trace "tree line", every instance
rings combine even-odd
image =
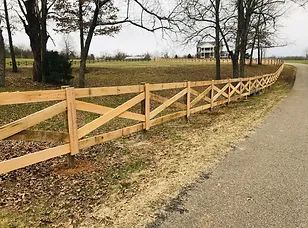
[[[150,32],[160,31],[164,34],[169,34],[186,43],[195,43],[201,40],[215,40],[216,75],[216,79],[221,79],[220,66],[220,54],[223,46],[227,51],[232,61],[233,71],[233,77],[242,77],[245,73],[245,59],[248,50],[252,60],[253,53],[257,53],[259,65],[262,63],[262,54],[264,49],[281,45],[277,40],[278,21],[284,14],[287,5],[293,3],[304,5],[307,0],[177,0],[168,2],[157,0],[11,0],[8,5],[7,0],[3,0],[0,18],[0,79],[0,86],[4,84],[5,66],[5,50],[2,33],[6,28],[9,44],[9,51],[12,61],[13,71],[17,72],[16,56],[18,49],[14,48],[10,18],[17,16],[20,24],[29,38],[33,61],[33,81],[47,83],[47,42],[53,42],[50,29],[59,33],[66,34],[74,32],[79,34],[79,40],[80,60],[78,82],[80,87],[85,87],[85,79],[86,65],[89,54],[89,50],[94,36],[113,36],[119,32],[124,24],[128,24]]]

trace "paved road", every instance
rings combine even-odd
[[[198,184],[192,191],[188,192],[189,196],[183,203],[188,212],[181,214],[177,212],[171,212],[160,227],[234,227],[238,228],[245,227],[308,227],[308,65],[296,65],[298,69],[297,78],[294,88],[289,95],[267,118],[260,128],[225,159],[213,172],[209,179]]]

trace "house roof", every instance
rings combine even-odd
[[[205,42],[199,41],[197,45],[197,47],[215,47],[215,42]]]

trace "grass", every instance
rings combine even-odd
[[[168,179],[173,184],[172,189],[176,190],[175,186],[184,185],[183,174],[184,170],[188,169],[191,175],[212,160],[217,160],[215,153],[219,153],[221,147],[243,134],[255,121],[259,119],[288,92],[293,81],[294,69],[287,65],[279,80],[270,91],[259,96],[249,98],[246,102],[236,103],[216,109],[212,112],[207,111],[193,116],[189,125],[182,119],[152,128],[147,134],[135,134],[131,136],[87,149],[76,156],[77,164],[77,169],[70,170],[65,167],[65,158],[61,157],[16,171],[1,177],[0,182],[0,227],[47,227],[52,226],[65,227],[79,223],[86,217],[87,213],[95,211],[98,206],[108,203],[115,205],[124,201],[139,195],[143,190],[162,182],[158,178]],[[181,63],[164,63],[160,65],[156,63],[115,63],[88,68],[87,82],[90,86],[137,84],[143,81],[160,82],[191,80],[203,80],[212,79],[214,68],[213,64]],[[18,74],[9,74],[7,91],[35,89],[48,89],[54,87],[31,83],[31,69],[22,69]],[[0,142],[0,160],[9,155],[15,156],[43,149],[52,145],[20,142]],[[5,106],[0,109],[1,124],[26,115],[43,107],[48,104],[32,105]],[[272,66],[255,66],[247,68],[247,75],[258,75],[274,71],[276,68]],[[63,118],[59,117],[40,125],[41,129],[62,130]],[[128,98],[127,97],[96,99],[92,101],[114,106]],[[100,224],[114,224],[117,217],[122,216],[109,217],[107,213],[103,218],[95,221]],[[95,117],[80,113],[79,121],[87,122]],[[231,65],[223,65],[223,77],[230,75]],[[115,121],[110,127],[117,127],[128,122]],[[228,140],[217,141],[220,135],[229,136]],[[159,185],[154,191],[162,191]],[[152,197],[140,198],[146,201]],[[138,215],[138,220],[144,220]],[[207,148],[211,144],[214,148]],[[127,210],[118,210],[122,213]]]
[[[289,63],[297,63],[304,64],[308,64],[308,59],[304,60],[287,60],[284,62]]]
[[[105,62],[92,64],[88,64],[88,70],[86,76],[86,83],[87,87],[100,86],[127,85],[138,84],[142,82],[155,83],[175,82],[191,80],[189,81],[212,80],[215,73],[215,65],[212,63],[188,62],[175,62],[152,61],[148,62]],[[19,73],[15,74],[8,71],[7,84],[5,89],[9,91],[18,90],[23,90],[44,89],[53,88],[53,86],[47,86],[32,83],[31,76],[31,68],[21,68]],[[265,66],[254,66],[246,66],[246,75],[249,76],[261,75],[270,72],[274,72],[277,68],[277,66],[264,65]],[[222,64],[222,78],[232,77],[232,69],[231,64]],[[76,80],[72,80],[71,84],[76,85],[78,74],[78,69],[74,67],[73,74]]]

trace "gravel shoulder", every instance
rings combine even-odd
[[[307,139],[308,133],[308,106],[306,100],[308,93],[308,66],[297,64],[297,79],[293,88],[286,99],[281,102],[250,137],[238,144],[236,148],[213,170],[209,178],[196,184],[181,200],[181,207],[186,210],[182,213],[174,211],[167,214],[164,221],[151,224],[160,227],[308,227],[308,221],[308,143]]]

